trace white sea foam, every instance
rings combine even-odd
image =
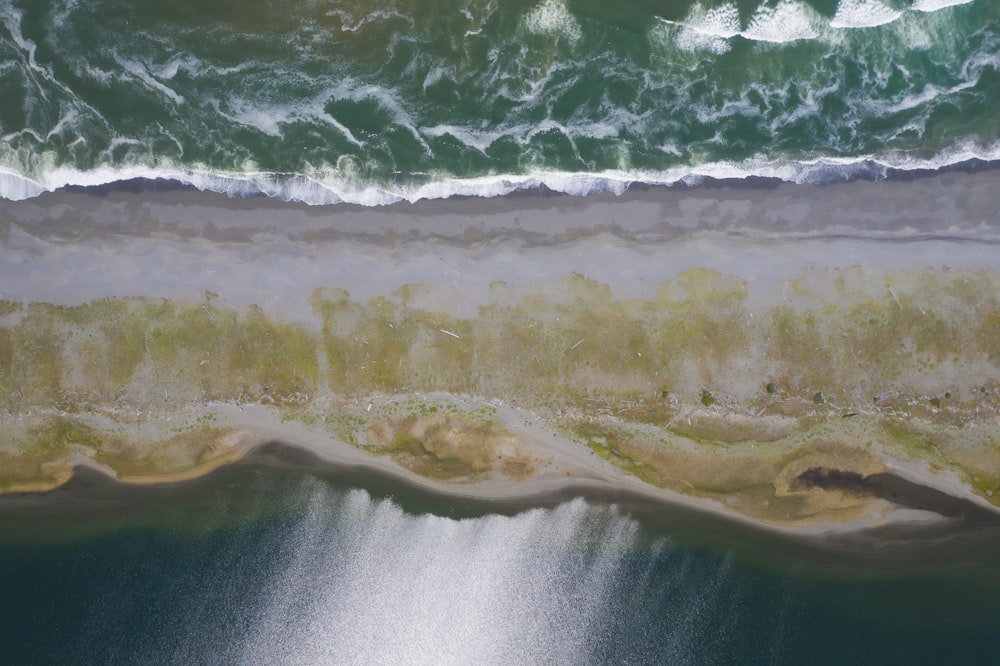
[[[365,5],[361,8],[361,17],[356,17],[351,12],[340,9],[326,11],[325,16],[331,18],[336,17],[340,22],[340,31],[345,32],[358,32],[368,25],[393,20],[401,20],[413,26],[413,18],[395,11],[371,11],[369,5]]]
[[[177,105],[185,103],[184,97],[155,78],[149,71],[145,64],[115,54],[115,59],[123,68],[150,88],[156,90],[173,101]]]
[[[77,7],[79,3],[79,0],[64,0],[61,6],[56,8],[51,15],[50,21],[52,26],[56,28],[62,28],[65,24],[70,15]]]
[[[550,120],[546,120],[539,123],[524,123],[491,130],[474,130],[466,127],[447,124],[419,128],[420,133],[426,137],[439,138],[445,136],[450,136],[467,146],[484,154],[494,142],[503,138],[514,138],[520,146],[527,146],[536,135],[549,131],[556,131],[562,134],[574,145],[578,138],[598,139],[617,138],[625,127],[641,133],[642,118],[610,104],[608,109],[603,109],[603,122],[584,122],[567,125]]]
[[[903,13],[875,0],[840,0],[834,17],[831,21],[830,26],[836,28],[863,28],[874,27],[887,24],[897,20]]]
[[[505,196],[516,192],[545,190],[579,196],[606,192],[622,195],[633,184],[668,186],[680,183],[697,184],[706,179],[743,179],[751,177],[771,178],[797,183],[823,183],[854,178],[882,178],[890,171],[935,170],[975,160],[987,162],[1000,161],[1000,141],[986,147],[970,143],[958,145],[929,159],[921,159],[902,153],[844,158],[822,158],[806,161],[790,162],[758,157],[739,162],[716,162],[661,171],[611,170],[593,173],[542,171],[532,173],[462,178],[442,178],[420,185],[400,185],[368,183],[341,173],[319,171],[306,175],[290,175],[259,172],[219,173],[204,169],[185,169],[168,165],[122,169],[103,168],[84,171],[66,168],[54,168],[37,177],[27,176],[9,168],[0,168],[0,197],[12,200],[26,199],[69,186],[94,187],[135,179],[176,181],[199,189],[240,197],[263,195],[281,200],[318,205],[345,203],[369,206],[462,196],[486,197]]]
[[[342,100],[347,100],[358,103],[373,102],[392,119],[394,125],[408,130],[414,138],[426,151],[430,151],[425,138],[414,125],[410,112],[397,100],[395,91],[377,85],[363,84],[351,78],[340,80],[332,88],[327,81],[299,76],[295,83],[310,91],[289,103],[273,103],[266,100],[283,97],[279,92],[272,94],[270,90],[247,97],[236,95],[230,96],[223,100],[207,98],[200,100],[202,104],[210,105],[217,114],[233,122],[256,129],[270,136],[281,137],[284,124],[299,122],[331,125],[352,144],[360,148],[366,146],[366,139],[358,136],[328,110],[330,103]],[[283,73],[285,81],[298,74]]]
[[[174,78],[185,61],[179,58],[174,58],[162,65],[155,65],[150,67],[151,70],[158,79],[170,80]]]
[[[671,28],[669,40],[672,46],[685,51],[705,51],[720,55],[730,50],[733,38],[740,37],[752,41],[782,43],[814,39],[837,41],[837,30],[876,27],[893,23],[899,20],[907,10],[893,7],[880,0],[840,0],[833,18],[827,21],[807,4],[793,0],[780,0],[775,4],[762,4],[745,25],[741,25],[738,8],[730,2],[708,8],[700,3],[693,4],[686,17],[678,22],[657,17],[657,23],[650,28],[648,37],[651,43],[661,42],[661,27]],[[932,12],[958,5],[969,4],[973,0],[914,0],[909,10],[924,12]],[[917,47],[927,46],[918,34],[914,39]]]
[[[725,38],[730,38],[740,33],[740,21],[738,8],[733,2],[710,8],[706,11],[697,14],[691,13],[686,22],[687,26],[706,34],[710,34]]]
[[[365,144],[355,136],[351,130],[326,111],[327,93],[323,92],[310,98],[297,101],[293,104],[272,104],[235,96],[227,98],[224,103],[216,99],[206,99],[201,101],[211,106],[222,117],[239,124],[256,129],[269,136],[280,137],[283,132],[283,125],[295,122],[312,122],[332,125],[345,138],[354,145],[363,148]]]
[[[445,136],[450,136],[467,146],[474,148],[478,151],[485,154],[486,150],[497,140],[509,133],[508,129],[488,131],[473,131],[464,127],[448,124],[443,124],[430,127],[424,127],[419,130],[423,135],[434,138],[439,138]]]
[[[10,170],[0,168],[0,197],[11,200],[21,200],[32,198],[50,190],[50,189],[33,180]],[[51,189],[57,189],[57,187]]]
[[[731,49],[731,44],[729,39],[715,35],[703,33],[696,30],[684,27],[678,35],[674,43],[677,48],[686,51],[706,51],[718,55],[725,53]]]
[[[675,46],[687,51],[705,50],[718,54],[728,51],[730,47],[730,39],[739,34],[741,29],[739,11],[735,4],[729,3],[706,9],[702,5],[695,3],[684,20],[680,24],[681,30],[676,39]]]
[[[269,136],[278,137],[282,133],[281,124],[289,121],[289,116],[286,108],[278,106],[268,106],[238,97],[231,97],[226,100],[226,111],[218,100],[202,100],[213,107],[218,115],[228,120],[245,126],[252,127]]]
[[[927,12],[932,12],[959,5],[971,4],[972,0],[914,0],[911,9],[916,11]]]
[[[735,4],[729,3],[707,8],[696,2],[682,21],[675,21],[657,17],[658,22],[650,30],[648,37],[651,42],[658,42],[660,29],[665,26],[673,27],[672,45],[684,51],[707,51],[719,55],[730,50],[733,38],[740,37],[752,41],[780,43],[819,38],[822,21],[816,12],[806,5],[792,0],[781,0],[776,5],[762,5],[753,15],[745,27],[741,27],[739,11]]]
[[[13,8],[10,4],[4,3],[0,8],[0,19],[9,32],[16,45],[24,52],[26,62],[30,68],[42,73],[46,73],[42,68],[37,65],[35,57],[37,46],[33,41],[24,37],[21,30],[21,24],[23,15],[21,11]]]
[[[760,7],[752,17],[746,29],[741,33],[743,37],[756,41],[781,43],[815,38],[819,35],[816,29],[817,17],[814,12],[805,5],[791,0],[781,0],[777,5]]]
[[[578,41],[582,36],[582,29],[579,23],[568,10],[565,0],[544,0],[524,16],[524,26],[530,32],[536,34],[545,34],[564,37],[571,42]]]
[[[430,87],[443,80],[448,80],[451,73],[449,69],[441,66],[437,66],[430,69],[426,75],[422,84],[422,88],[425,92],[429,86]]]
[[[918,21],[902,21],[894,26],[898,39],[910,49],[919,50],[930,49],[934,44],[936,36],[932,36],[928,29],[926,23]]]

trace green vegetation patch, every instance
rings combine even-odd
[[[756,445],[792,446],[788,428],[804,433],[820,422],[845,431],[852,420],[869,428],[869,437],[943,468],[969,468],[974,460],[954,439],[935,436],[1000,416],[1000,278],[995,272],[888,274],[852,270],[816,272],[791,285],[789,298],[751,299],[746,282],[717,272],[693,269],[674,277],[646,298],[616,298],[609,286],[578,274],[541,287],[490,286],[491,299],[470,316],[456,316],[447,291],[411,284],[361,303],[339,288],[318,289],[308,299],[320,328],[267,315],[257,307],[231,308],[211,293],[195,303],[142,298],[104,299],[76,306],[0,301],[0,410],[14,417],[49,413],[71,418],[99,415],[119,423],[139,423],[148,413],[169,414],[211,401],[273,405],[286,418],[326,424],[350,442],[389,454],[418,473],[439,478],[478,478],[532,468],[511,449],[492,457],[505,435],[491,429],[489,415],[463,415],[446,403],[402,405],[399,413],[359,414],[350,411],[370,396],[424,396],[440,393],[496,398],[542,415],[575,414],[581,423],[602,424],[601,431],[575,433],[602,457],[650,483],[688,489],[758,488],[757,471],[742,480],[720,476],[712,455],[732,462]],[[102,460],[140,474],[197,464],[196,446],[178,441],[165,459],[126,453],[134,445],[116,435],[51,425],[21,451],[26,457],[67,446],[86,446]],[[989,463],[968,474],[985,493],[1000,483],[1000,469]],[[711,448],[711,456],[684,457]],[[325,409],[331,392],[336,409]]]
[[[200,426],[162,439],[146,440],[133,437],[109,436],[102,438],[94,459],[111,468],[122,477],[154,477],[158,475],[183,473],[209,461],[219,453],[219,443],[230,432],[226,429],[208,426]]]
[[[92,451],[99,445],[100,437],[96,431],[74,419],[61,417],[44,417],[35,419],[26,427],[20,424],[10,428],[0,454],[0,491],[23,484],[55,485],[65,480],[69,473],[69,457],[73,452]]]
[[[496,472],[508,478],[521,479],[534,473],[536,461],[524,452],[517,437],[497,421],[476,419],[457,414],[434,414],[417,417],[411,416],[372,423],[370,434],[378,450],[389,455],[403,466],[422,476],[449,481],[475,481],[484,479]]]
[[[272,402],[314,390],[319,379],[318,342],[304,326],[270,319],[255,307],[242,312],[207,301],[199,305],[177,304],[154,317],[148,326],[146,342],[151,360],[158,373],[176,375],[187,385],[195,384],[200,398],[222,400],[245,396],[253,401],[267,398]]]
[[[24,306],[19,302],[0,299],[0,318],[1,318],[22,310]]]
[[[66,479],[72,454],[88,457],[112,469],[121,476],[143,477],[182,472],[192,469],[218,455],[221,442],[228,430],[209,426],[192,427],[163,438],[155,439],[109,431],[86,422],[80,418],[64,416],[43,416],[32,419],[31,425],[12,434],[7,445],[0,452],[0,488],[28,482],[53,483]]]

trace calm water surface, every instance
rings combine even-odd
[[[249,467],[233,469],[202,483],[170,490],[133,494],[125,506],[117,500],[38,512],[7,510],[0,521],[0,597],[5,663],[568,663],[896,663],[987,662],[1000,647],[1000,615],[995,611],[1000,577],[989,565],[948,567],[945,561],[906,571],[859,562],[833,568],[780,551],[779,546],[706,545],[710,540],[638,520],[620,507],[577,499],[546,508],[499,514],[448,511],[447,502],[424,504],[288,471]]]

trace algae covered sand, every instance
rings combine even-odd
[[[230,462],[262,442],[279,439],[460,493],[505,492],[584,481],[691,499],[747,518],[785,526],[928,519],[950,511],[901,491],[901,483],[934,488],[988,509],[1000,488],[1000,277],[989,239],[947,205],[950,229],[968,238],[929,238],[900,225],[888,240],[863,233],[795,235],[760,220],[767,200],[746,204],[739,189],[715,192],[720,204],[743,205],[747,223],[733,230],[664,231],[647,197],[561,210],[531,202],[519,211],[535,227],[547,216],[564,231],[571,215],[581,228],[561,239],[511,231],[509,210],[472,219],[481,233],[401,233],[412,221],[406,208],[396,210],[395,227],[368,237],[343,234],[335,212],[259,208],[198,197],[175,210],[166,194],[155,207],[140,194],[113,194],[101,200],[67,195],[48,205],[8,204],[4,214],[3,287],[0,304],[0,491],[50,488],[66,480],[76,464],[95,465],[125,481],[180,480]],[[600,214],[612,208],[630,210],[660,232],[644,240],[610,231]],[[814,190],[816,211],[840,198],[852,193],[832,187]],[[236,208],[252,214],[231,234],[220,227]],[[293,217],[279,229],[271,214]]]

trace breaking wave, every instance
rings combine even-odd
[[[30,179],[7,170],[0,170],[0,197],[12,200],[23,200],[65,188],[96,188],[135,181],[161,181],[240,198],[264,196],[286,201],[317,205],[346,203],[364,206],[379,206],[405,202],[456,197],[495,197],[524,192],[558,193],[583,197],[604,192],[621,195],[634,186],[697,185],[707,180],[720,181],[754,178],[772,179],[801,184],[821,185],[852,180],[881,180],[900,173],[944,170],[969,164],[1000,162],[999,143],[984,149],[971,146],[961,147],[927,160],[899,157],[859,159],[825,159],[796,163],[774,163],[761,159],[738,163],[705,164],[695,169],[679,169],[653,173],[614,171],[598,173],[546,172],[533,174],[444,179],[420,185],[404,186],[354,184],[338,178],[319,175],[253,173],[235,174],[165,169],[132,168],[124,170],[106,169],[87,171],[59,169],[47,174],[40,180]]]

